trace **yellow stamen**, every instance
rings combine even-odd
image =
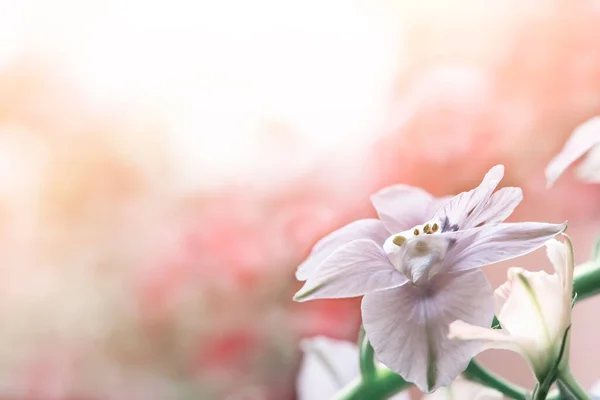
[[[418,228],[415,228],[413,232],[414,235],[417,236],[421,233],[420,232]]]
[[[435,222],[432,226],[432,232],[437,232],[439,228],[439,225],[436,223]]]
[[[396,236],[395,238],[394,236],[393,243],[396,244],[398,246],[402,246],[407,240],[404,236]]]

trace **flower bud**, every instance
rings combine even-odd
[[[562,369],[567,366],[569,349],[568,336],[571,320],[573,281],[573,254],[570,242],[566,244],[553,239],[546,243],[548,257],[555,268],[555,274],[549,274],[543,271],[532,272],[519,268],[511,268],[508,272],[508,281],[495,291],[496,307],[496,315],[503,329],[497,330],[473,326],[461,321],[451,323],[449,337],[456,339],[468,340],[473,339],[484,340],[486,348],[504,348],[518,352],[528,361],[537,378],[541,381],[555,368]]]

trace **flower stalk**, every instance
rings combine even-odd
[[[570,370],[566,370],[561,373],[558,378],[558,382],[577,400],[589,400],[590,398],[586,392],[572,374]]]
[[[547,397],[550,387],[551,386],[545,383],[538,383],[535,388],[532,395],[532,400],[545,400]]]
[[[577,295],[576,302],[578,302],[593,296],[600,294],[600,264],[591,261],[580,265],[575,268],[574,291]]]
[[[340,391],[334,398],[334,400],[356,400],[371,399],[375,400],[379,399],[384,400],[412,385],[407,382],[401,377],[387,368],[382,366],[378,366],[371,380],[366,380],[359,378],[355,380]]]
[[[376,375],[377,369],[374,350],[367,337],[363,327],[361,326],[359,338],[359,363],[361,374],[363,380],[371,380]]]

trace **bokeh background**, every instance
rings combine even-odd
[[[543,169],[578,124],[600,113],[600,1],[536,1],[268,0],[236,1],[96,0],[0,0],[0,358],[0,398],[36,400],[93,399],[294,400],[300,338],[321,334],[355,341],[360,322],[359,299],[293,303],[291,298],[300,285],[294,278],[295,268],[320,237],[354,219],[375,215],[368,199],[371,193],[394,182],[418,185],[437,195],[454,194],[474,187],[492,164],[506,165],[505,185],[521,185],[526,198],[511,219],[569,223],[580,263],[586,260],[600,225],[600,187],[575,181],[570,170],[552,190],[546,190]],[[586,387],[600,377],[598,298],[576,306],[572,334],[572,368]],[[522,359],[504,352],[492,350],[481,357],[486,365],[523,385],[534,381]],[[508,265],[549,269],[543,250],[510,263],[485,268],[494,286],[503,282]]]

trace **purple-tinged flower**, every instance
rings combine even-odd
[[[579,158],[589,151],[589,153],[577,170],[578,177],[583,180],[593,182],[600,182],[600,117],[594,117],[580,125],[576,128],[566,143],[561,151],[548,165],[545,171],[548,187],[552,186],[555,182],[569,166]]]
[[[309,257],[299,268],[298,277],[307,281],[294,298],[298,301],[363,296],[362,317],[365,331],[380,361],[407,380],[415,383],[421,390],[429,392],[451,383],[466,367],[471,358],[478,352],[479,346],[470,342],[453,341],[447,338],[449,323],[459,319],[476,326],[490,326],[494,311],[492,290],[480,267],[526,254],[536,249],[565,229],[566,224],[532,223],[503,223],[523,198],[520,188],[506,187],[494,192],[504,173],[503,165],[491,169],[477,188],[436,204],[434,198],[422,190],[405,186],[396,186],[376,194],[371,198],[381,220],[363,220],[351,223],[318,242]]]
[[[424,223],[434,216],[437,210],[452,198],[452,196],[437,198],[420,188],[401,184],[397,184],[383,189],[371,196],[371,201],[378,213],[379,219],[363,219],[355,221],[333,232],[316,243],[310,255],[297,269],[296,276],[297,280],[305,281],[328,256],[340,247],[356,239],[370,239],[381,245],[390,236],[390,232],[400,232]]]

